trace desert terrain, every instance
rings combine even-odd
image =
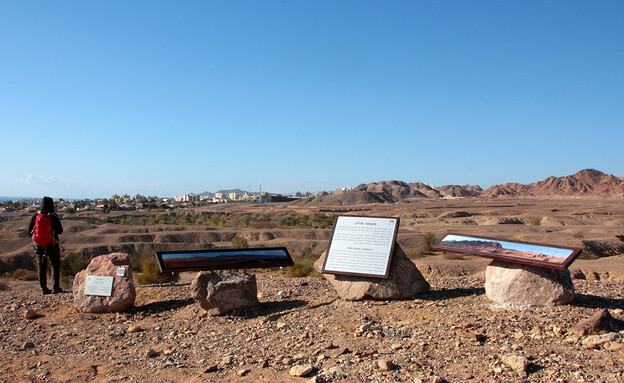
[[[288,278],[282,270],[256,270],[261,307],[219,317],[209,317],[189,298],[188,289],[193,273],[183,273],[179,283],[138,286],[135,308],[124,314],[80,314],[73,307],[71,293],[41,296],[36,282],[2,279],[8,289],[0,292],[1,381],[67,382],[90,381],[117,382],[240,381],[267,382],[294,381],[379,382],[403,381],[492,382],[615,382],[624,381],[624,344],[620,338],[595,349],[584,347],[582,340],[567,333],[571,326],[605,308],[617,319],[624,319],[624,243],[616,236],[624,234],[624,205],[621,199],[494,199],[478,198],[422,200],[333,206],[308,204],[228,205],[173,212],[146,212],[79,213],[61,216],[66,232],[61,236],[64,254],[76,253],[86,258],[115,251],[186,250],[230,246],[236,236],[244,237],[252,247],[286,246],[295,257],[309,249],[315,257],[327,248],[332,229],[278,225],[270,219],[254,226],[257,217],[328,217],[335,214],[390,216],[401,218],[398,241],[433,287],[431,291],[409,300],[349,302],[341,300],[323,278]],[[501,307],[490,305],[484,293],[484,270],[490,260],[484,258],[423,253],[423,238],[431,234],[437,238],[451,232],[583,248],[584,254],[570,266],[577,295],[572,304],[553,308]],[[7,276],[15,267],[33,267],[26,229],[30,216],[8,215],[0,217],[0,265]],[[145,215],[253,216],[229,227],[204,224],[136,224]],[[503,362],[503,355],[517,354],[530,361],[524,378]],[[292,377],[289,372],[293,366],[311,364],[315,370],[305,377]],[[37,313],[30,319],[24,318],[28,309]],[[287,294],[281,300],[278,291]]]

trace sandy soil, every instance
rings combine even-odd
[[[618,382],[624,380],[624,345],[620,339],[601,349],[586,349],[579,340],[566,333],[570,326],[606,307],[617,318],[624,319],[624,281],[574,280],[577,296],[573,304],[552,308],[503,308],[490,305],[484,293],[484,279],[451,263],[461,261],[442,261],[432,265],[438,275],[445,274],[442,262],[462,275],[428,277],[433,290],[412,300],[380,302],[350,302],[339,299],[323,278],[286,278],[277,272],[257,273],[261,304],[259,308],[220,317],[209,317],[188,295],[190,272],[178,284],[138,287],[136,307],[126,314],[81,314],[75,311],[71,293],[41,296],[34,282],[9,282],[10,290],[0,292],[0,337],[1,343],[0,376],[2,381],[47,382],[103,381],[108,382],[151,381],[155,382],[206,381],[293,382],[305,381],[316,375],[325,377],[325,381],[352,382],[433,381],[436,376],[448,382],[522,382],[517,373],[502,362],[503,354],[515,353],[529,359],[527,382]],[[293,365],[314,365],[314,372],[304,378],[292,377],[289,372]],[[388,371],[380,367],[380,361],[390,361],[396,368]],[[30,308],[38,314],[34,319],[25,319],[24,314]],[[277,291],[286,291],[286,298],[278,299]]]
[[[295,212],[305,214],[358,214],[401,217],[398,242],[408,255],[418,251],[423,236],[430,233],[439,238],[450,232],[582,248],[603,255],[615,255],[624,253],[624,243],[615,237],[624,233],[624,205],[621,200],[596,200],[578,199],[556,200],[536,200],[458,199],[454,200],[421,200],[391,204],[375,204],[350,207],[302,207],[279,204],[257,205],[236,204],[207,207],[195,210],[181,210],[172,214],[196,214],[204,212],[256,213]],[[318,254],[326,249],[332,229],[308,229],[231,227],[225,228],[195,225],[129,225],[111,224],[95,225],[85,221],[90,218],[155,215],[172,213],[114,212],[108,215],[96,212],[86,212],[62,217],[65,231],[61,238],[64,253],[79,253],[86,257],[117,251],[133,252],[142,249],[165,250],[201,249],[209,247],[229,247],[235,236],[244,236],[251,246],[287,246],[292,254],[299,254],[306,246]],[[32,256],[31,240],[25,232],[30,216],[0,216],[0,261],[21,256],[24,260]]]
[[[421,239],[427,232],[438,236],[452,232],[581,247],[598,242],[598,250],[616,255],[595,260],[576,260],[570,268],[578,295],[572,304],[554,308],[506,308],[490,306],[484,293],[483,272],[490,260],[482,258],[447,259],[441,255],[413,260],[432,286],[432,291],[411,300],[380,302],[348,302],[340,300],[325,280],[318,278],[287,278],[278,272],[258,273],[261,307],[240,313],[213,318],[206,315],[188,296],[189,273],[180,284],[138,287],[136,307],[126,314],[84,315],[75,311],[71,294],[41,296],[35,282],[8,281],[9,290],[0,291],[0,381],[37,382],[223,381],[278,382],[306,381],[312,377],[339,382],[445,381],[450,382],[615,382],[624,381],[624,344],[620,338],[597,349],[586,349],[581,340],[566,333],[570,326],[606,307],[618,319],[624,319],[624,262],[616,235],[624,233],[624,208],[620,200],[450,200],[348,207],[303,208],[280,205],[218,207],[222,211],[264,212],[293,210],[301,213],[322,214],[336,212],[401,217],[399,243],[408,254],[419,249]],[[286,245],[295,254],[306,246],[319,253],[326,248],[331,230],[226,228],[162,225],[158,226],[96,225],[65,219],[64,252],[93,254],[144,247],[188,248],[194,246],[229,246],[235,234],[246,236],[252,246]],[[0,256],[5,260],[20,254],[30,254],[30,239],[23,233],[30,217],[0,218]],[[528,377],[522,378],[503,362],[503,356],[512,352],[529,360]],[[293,377],[288,373],[293,366],[311,364],[315,371],[304,378]],[[38,314],[34,319],[24,318],[29,308]],[[278,299],[277,291],[286,291],[286,298]]]

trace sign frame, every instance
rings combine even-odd
[[[266,248],[224,249],[215,249],[180,251],[156,251],[155,254],[161,272],[172,272],[192,271],[261,268],[280,267],[294,266],[294,262],[286,247],[268,247]],[[195,258],[196,265],[191,261],[182,259],[182,257],[191,258]],[[176,259],[172,256],[176,254],[181,255],[177,259],[178,266],[175,265]],[[281,259],[276,259],[275,255],[281,253]],[[222,262],[213,261],[220,256]],[[268,258],[263,260],[262,255]]]
[[[322,273],[329,274],[343,275],[387,279],[389,275],[392,258],[395,249],[396,241],[400,224],[400,217],[378,216],[348,215],[340,215],[336,217],[330,241],[329,247],[328,247],[322,269]],[[385,261],[385,270],[383,274],[377,273],[356,272],[343,269],[328,268],[328,263],[333,256],[335,260],[336,255],[332,251],[341,246],[339,243],[340,239],[336,236],[341,218],[372,220],[395,220],[394,228],[390,239],[386,245],[388,248],[388,254],[383,256],[387,258]],[[356,256],[355,252],[351,255]]]
[[[579,248],[546,244],[541,243],[510,240],[490,237],[456,233],[448,233],[435,243],[432,249],[438,251],[459,253],[501,260],[510,262],[556,269],[561,270],[567,269],[570,265],[580,254],[583,250]],[[456,237],[461,239],[466,238],[463,242],[479,242],[493,244],[490,246],[450,245],[449,236],[452,240]],[[487,247],[497,246],[493,242],[497,242],[501,250],[497,249],[492,249],[488,250]],[[544,251],[540,254],[532,255],[541,249]],[[562,259],[558,263],[553,260]],[[563,255],[553,255],[560,252]],[[504,244],[512,247],[504,247]],[[537,259],[538,256],[543,259]],[[503,253],[507,250],[507,254]]]

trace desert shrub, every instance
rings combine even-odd
[[[529,219],[528,223],[531,225],[539,226],[541,224],[542,218],[538,217],[533,217]]]
[[[462,255],[457,253],[449,252],[445,252],[443,253],[443,257],[444,259],[453,260],[463,260],[466,258]]]
[[[23,269],[16,269],[12,274],[11,278],[15,280],[30,281],[36,280],[38,279],[38,275],[36,271],[29,270]]]
[[[576,232],[572,234],[573,238],[580,239],[584,239],[585,237],[583,233],[579,231]]]
[[[84,269],[88,266],[88,262],[78,253],[70,253],[65,255],[61,261],[61,273],[64,274],[73,276]]]
[[[295,257],[294,261],[295,265],[286,268],[286,277],[304,277],[308,276],[313,277],[319,277],[322,275],[316,271],[313,265],[318,258],[311,257],[303,258]]]
[[[409,250],[405,250],[405,253],[408,258],[413,259],[417,259],[426,257],[426,253],[425,255],[420,249],[407,249]]]
[[[286,267],[286,277],[319,277],[322,275],[316,271],[313,266],[314,260],[305,260],[296,262],[294,266]]]
[[[161,273],[157,262],[155,256],[148,257],[142,256],[140,265],[141,273],[137,275],[137,282],[139,285],[156,284],[175,282],[179,279],[179,273]]]
[[[232,241],[232,247],[236,249],[241,249],[248,248],[249,246],[248,242],[245,238],[237,236],[236,235]]]
[[[314,254],[312,249],[309,247],[305,247],[302,251],[299,256],[294,256],[293,259],[295,265],[286,268],[286,277],[304,277],[308,276],[313,277],[319,277],[322,275],[316,271],[313,265],[314,263],[321,256],[318,254]]]
[[[79,272],[86,268],[88,265],[87,261],[83,259],[81,255],[77,253],[70,253],[62,258],[61,263],[61,278],[60,283],[63,288],[71,288],[73,285],[75,275]]]
[[[147,259],[152,259],[156,260],[154,251],[147,248],[144,248],[129,254],[129,261],[132,268],[133,272],[141,273],[143,264],[149,260]]]
[[[435,243],[436,243],[436,239],[435,235],[431,233],[428,233],[424,235],[424,236],[421,240],[420,245],[422,253],[426,255],[429,255],[433,253],[433,249],[432,248]]]
[[[0,281],[0,291],[5,291],[9,290],[9,288],[8,284],[4,281]]]

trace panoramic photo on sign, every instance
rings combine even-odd
[[[178,252],[155,252],[161,272],[195,271],[204,270],[236,269],[251,268],[282,267],[295,265],[285,246],[277,248],[264,248],[203,250]]]
[[[399,225],[399,218],[389,217],[337,216],[330,244],[322,273],[370,276],[384,278],[388,276],[391,257]]]
[[[481,237],[459,234],[448,234],[433,246],[433,250],[469,254],[520,263],[548,267],[558,269],[566,269],[576,258],[580,253],[582,249],[567,247],[557,246],[535,243],[516,241],[503,240],[494,238]]]

